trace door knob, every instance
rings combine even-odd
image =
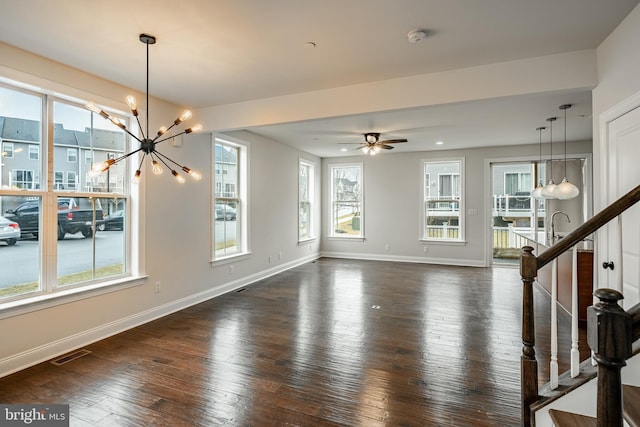
[[[614,270],[614,263],[613,261],[605,262],[607,261],[603,262],[602,266],[604,269],[611,268],[609,269]]]

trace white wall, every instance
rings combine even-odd
[[[527,158],[534,160],[539,157],[539,145],[534,145],[406,153],[386,152],[376,156],[365,156],[323,159],[323,207],[329,204],[329,174],[327,169],[330,164],[360,161],[364,162],[364,241],[348,241],[322,236],[322,254],[329,256],[476,266],[487,266],[491,257],[487,253],[490,243],[489,229],[491,222],[488,161],[509,160]],[[466,244],[437,242],[420,243],[421,204],[423,175],[422,160],[433,159],[465,157],[465,191],[464,208],[467,213],[471,209],[477,210],[478,214],[474,216],[466,215]],[[567,154],[588,154],[591,149],[591,140],[580,143],[567,143]],[[323,222],[325,231],[329,226],[329,216],[327,212]],[[387,252],[386,244],[391,248]],[[424,252],[425,244],[428,249]]]

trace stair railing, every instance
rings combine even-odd
[[[538,387],[538,368],[535,349],[535,331],[533,293],[533,284],[539,270],[543,267],[617,217],[640,200],[640,184],[632,190],[595,215],[537,257],[533,253],[534,248],[530,246],[523,247],[520,259],[520,269],[523,285],[522,334],[523,345],[521,359],[521,416],[523,426],[530,426],[532,416],[530,405],[539,400]]]

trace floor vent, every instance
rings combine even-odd
[[[64,355],[56,359],[51,361],[50,363],[56,366],[59,366],[89,354],[92,352],[85,349],[81,349]]]
[[[246,288],[242,288],[238,290],[235,291],[239,293],[240,292],[242,292],[246,290]]]

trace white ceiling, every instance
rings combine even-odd
[[[428,73],[586,49],[596,48],[640,0],[252,0],[114,0],[107,2],[79,0],[18,0],[4,6],[0,15],[0,41],[145,92],[145,46],[137,40],[140,33],[156,35],[158,43],[150,47],[150,93],[156,97],[194,108],[215,106]],[[362,132],[383,132],[382,138],[407,137],[410,143],[398,145],[396,151],[437,149],[434,141],[445,140],[444,148],[463,148],[471,146],[534,143],[539,140],[535,128],[545,124],[544,117],[562,114],[556,107],[567,102],[576,105],[568,113],[568,140],[591,139],[591,92],[583,92],[506,98],[253,128],[254,132],[279,140],[323,157],[345,155],[337,149],[339,142],[360,142]],[[407,33],[414,29],[426,29],[430,35],[423,43],[408,44]],[[305,47],[306,42],[315,42],[316,48]]]

